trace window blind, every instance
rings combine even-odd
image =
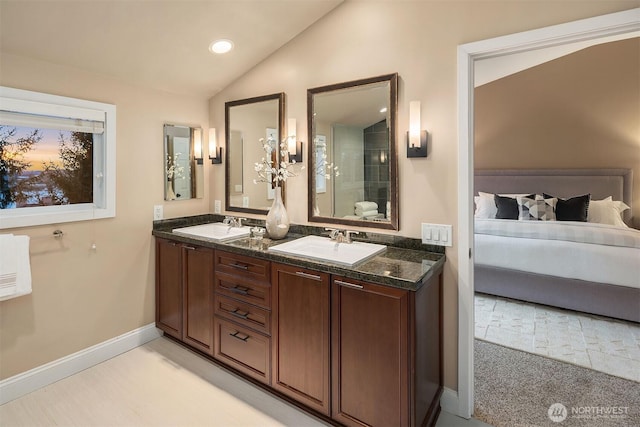
[[[0,110],[0,125],[25,127],[36,128],[41,128],[98,134],[104,133],[104,122],[85,119],[60,117],[40,115]]]

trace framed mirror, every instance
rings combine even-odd
[[[198,128],[171,124],[164,124],[164,180],[165,184],[164,197],[165,201],[184,200],[203,197],[204,189],[204,176],[202,156],[202,129]],[[195,157],[200,153],[199,159]]]
[[[263,214],[267,213],[273,202],[275,195],[272,184],[263,182],[254,183],[258,176],[255,170],[255,163],[260,162],[266,156],[270,156],[275,161],[284,123],[284,107],[285,101],[284,92],[270,95],[225,102],[225,124],[226,158],[225,173],[226,181],[225,196],[226,210],[231,211]],[[273,148],[268,154],[263,145],[266,140],[273,140]]]
[[[307,115],[309,141],[308,148],[309,167],[308,172],[309,191],[308,203],[309,221],[398,230],[398,189],[396,132],[397,96],[397,73],[310,89],[307,93]]]

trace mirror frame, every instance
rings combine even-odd
[[[398,169],[397,130],[398,74],[394,73],[385,75],[307,89],[307,102],[308,152],[308,221],[343,225],[384,229],[399,230],[399,200]],[[314,216],[314,194],[316,186],[315,161],[315,145],[313,141],[315,137],[314,104],[314,95],[371,84],[389,81],[389,116],[390,120],[389,127],[390,201],[392,209],[391,217],[389,222],[357,220],[320,216]]]
[[[274,100],[278,100],[278,139],[277,150],[279,150],[279,143],[282,138],[284,126],[285,96],[284,92],[244,99],[225,102],[225,143],[226,147],[225,154],[225,211],[250,213],[255,214],[262,214],[267,215],[268,209],[247,208],[234,206],[230,206],[230,190],[229,186],[231,181],[230,176],[230,149],[229,145],[230,139],[230,108],[232,107]],[[286,194],[284,182],[280,184],[282,191],[282,198],[284,203]],[[255,162],[261,159],[256,159],[249,166],[253,171]],[[279,156],[279,152],[276,150],[275,156]],[[243,168],[248,165],[242,164]],[[273,182],[271,186],[275,187]]]

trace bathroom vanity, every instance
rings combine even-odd
[[[286,240],[256,242],[247,237],[221,242],[171,232],[181,224],[169,221],[155,223],[153,233],[156,238],[156,324],[165,334],[252,382],[333,424],[352,426],[403,426],[434,425],[439,412],[442,389],[442,272],[445,254],[425,250],[414,240],[381,235],[369,236],[388,241],[384,252],[351,266],[285,254],[268,248],[323,230],[309,227],[293,227]]]

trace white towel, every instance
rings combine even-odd
[[[365,201],[361,202],[356,202],[355,205],[355,214],[362,217],[364,212],[372,211],[376,211],[377,213],[378,207],[377,203],[368,201]]]
[[[371,211],[366,211],[361,214],[362,217],[370,217],[378,215],[380,213],[376,210],[369,210]]]
[[[29,251],[29,246],[30,238],[26,236],[0,235],[0,301],[24,295],[30,294],[32,290]]]
[[[13,234],[2,234],[0,237],[0,298],[15,294],[17,290],[17,264],[16,241]]]

